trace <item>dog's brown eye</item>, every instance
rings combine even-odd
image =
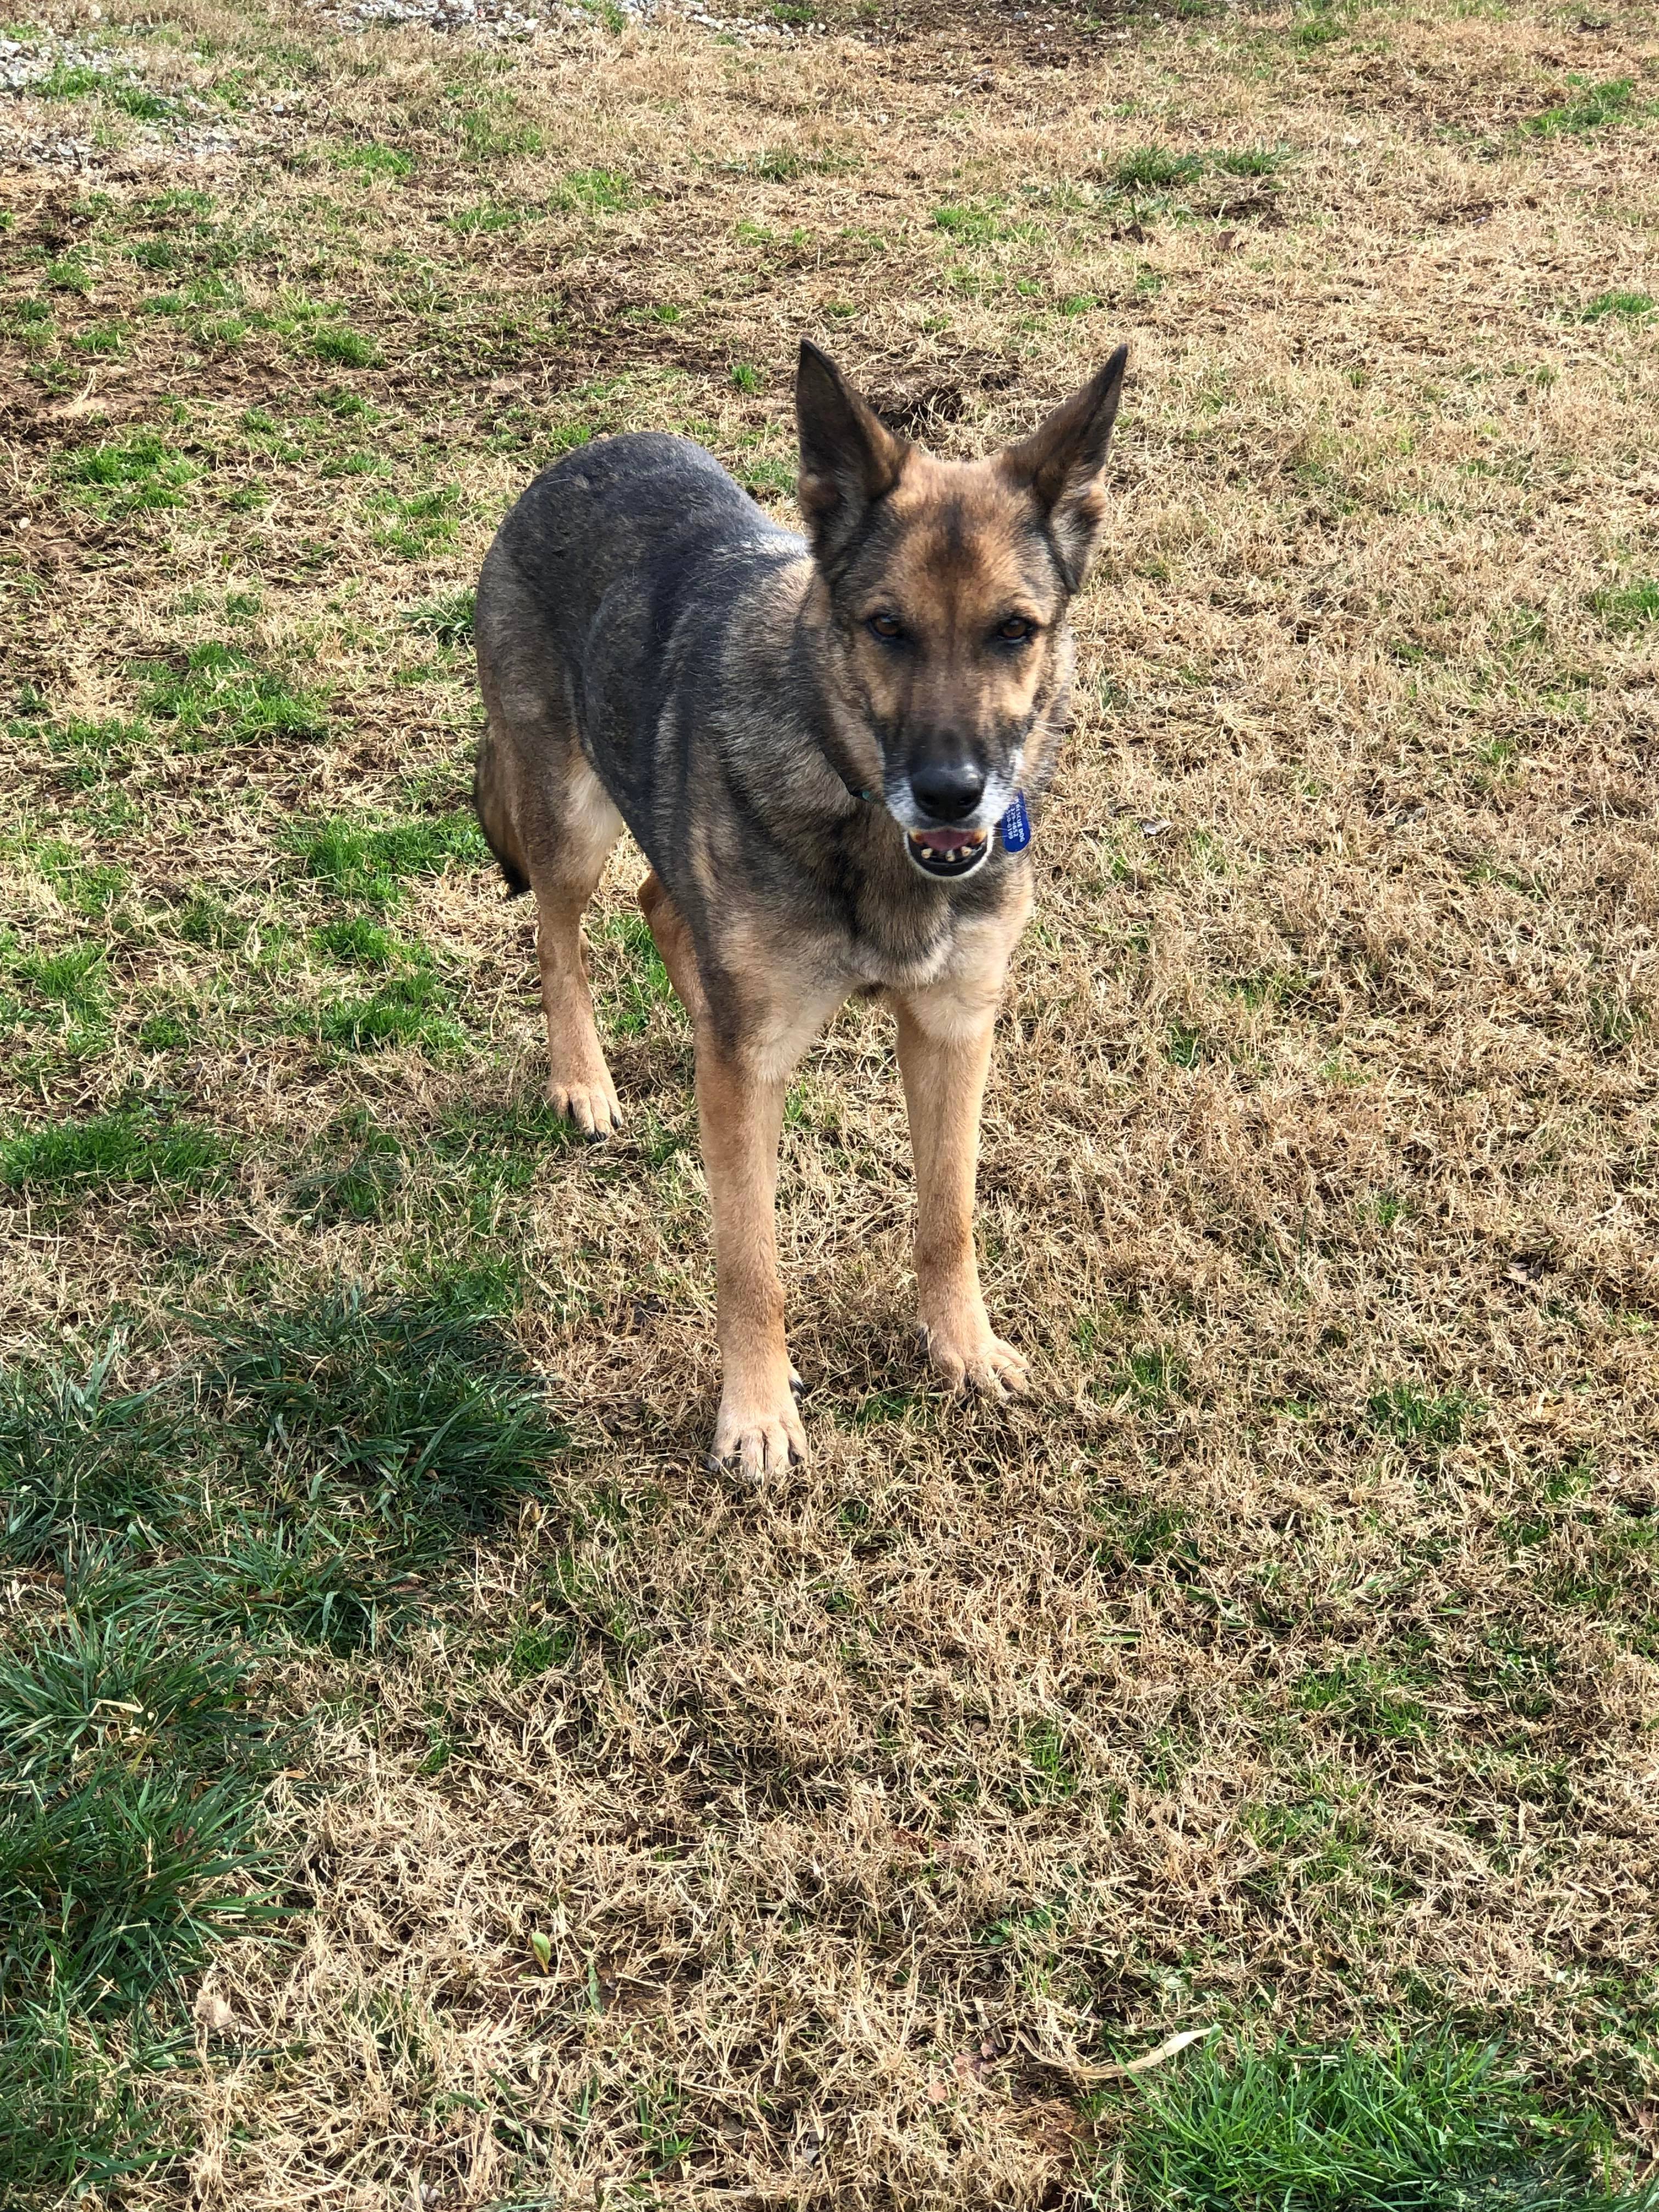
[[[1002,641],[1013,642],[1025,641],[1034,635],[1036,625],[1028,618],[1016,616],[1009,617],[998,626],[996,637]]]
[[[902,624],[890,613],[880,612],[870,617],[867,625],[872,633],[879,638],[890,641],[899,639],[904,635]]]

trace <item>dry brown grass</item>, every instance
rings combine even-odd
[[[11,724],[3,919],[17,946],[108,944],[109,1028],[76,1050],[20,1022],[4,1086],[14,1127],[165,1090],[238,1149],[226,1191],[12,1198],[2,1340],[11,1354],[131,1326],[136,1372],[163,1367],[204,1305],[301,1304],[346,1275],[387,1289],[492,1259],[520,1267],[516,1328],[572,1430],[568,1509],[531,1515],[405,1654],[292,1672],[283,1694],[324,1713],[311,1766],[276,1807],[304,1916],[211,1970],[235,2026],[169,2094],[200,2135],[194,2166],[130,2197],[243,2207],[726,2203],[913,2207],[1078,2203],[1119,2108],[1086,2097],[1088,2064],[1216,2019],[1338,2037],[1390,2017],[1510,2037],[1548,2081],[1656,2153],[1656,1725],[1653,627],[1616,595],[1654,574],[1654,319],[1586,306],[1652,283],[1656,64],[1650,16],[1437,5],[1062,24],[1066,69],[946,21],[878,40],[732,44],[682,27],[561,33],[504,53],[181,1],[106,11],[151,84],[254,97],[240,157],[150,161],[119,113],[87,172],[10,171],[9,412],[8,712],[33,683],[50,710]],[[684,1022],[661,1002],[611,1052],[631,1133],[605,1152],[544,1148],[526,1181],[457,1178],[435,1139],[542,1079],[527,921],[482,866],[416,880],[392,925],[426,943],[465,1034],[449,1052],[321,1053],[294,1013],[345,988],[302,933],[337,909],[289,853],[295,823],[459,805],[475,715],[465,653],[409,627],[408,611],[467,584],[505,504],[576,430],[681,426],[787,506],[789,362],[805,331],[952,450],[1008,436],[1127,336],[1135,359],[1101,575],[1081,613],[1082,708],[992,1079],[981,1191],[988,1300],[1042,1377],[1031,1404],[959,1412],[929,1395],[908,1335],[908,1162],[887,1021],[850,1010],[805,1073],[786,1146],[780,1235],[815,1458],[763,1498],[726,1495],[699,1465],[713,1408],[712,1280]],[[328,737],[185,750],[160,726],[77,785],[52,729],[134,714],[144,662],[226,638],[325,700]],[[410,1166],[379,1221],[307,1226],[288,1192],[354,1108],[398,1138]],[[174,508],[100,520],[64,481],[76,453],[153,428],[200,471]],[[235,297],[143,313],[206,267],[143,268],[128,250],[198,219],[143,203],[174,185],[210,191]],[[601,992],[625,991],[635,859],[616,865],[592,929]],[[1577,98],[1571,77],[1635,84],[1622,120],[1530,137],[1522,122]],[[1132,204],[1106,187],[1144,146],[1204,155],[1204,172]],[[381,367],[318,361],[305,301],[379,343]],[[453,486],[447,538],[374,504]],[[127,878],[110,912],[87,891],[51,838]],[[413,155],[402,179],[338,166],[363,143]],[[1218,153],[1287,149],[1267,178],[1227,175]],[[514,1638],[555,1626],[563,1656],[527,1671]],[[20,102],[19,145],[71,111]],[[45,290],[45,261],[84,269],[89,290]],[[58,338],[17,319],[25,297],[52,299]]]

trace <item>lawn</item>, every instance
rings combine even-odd
[[[0,2195],[9,2207],[868,2207],[868,2212],[1442,2212],[1650,2204],[1659,2147],[1659,1264],[1656,1261],[1659,34],[1652,10],[1434,0],[1083,12],[866,0],[737,26],[568,7],[515,38],[214,0],[113,0],[35,13],[0,33]],[[897,425],[952,453],[1012,438],[1127,338],[1133,355],[1101,567],[1079,612],[1079,705],[987,1100],[979,1237],[993,1318],[1034,1360],[1035,1395],[1007,1408],[936,1395],[910,1333],[910,1172],[889,1016],[849,1007],[790,1095],[779,1231],[813,1458],[759,1497],[703,1470],[716,1390],[707,1196],[696,1154],[690,1034],[632,902],[641,861],[619,854],[588,923],[596,994],[628,1127],[604,1148],[574,1143],[548,1110],[529,912],[507,899],[470,816],[471,582],[497,520],[537,468],[608,430],[672,427],[707,443],[771,511],[792,513],[791,368],[801,334],[829,346]]]

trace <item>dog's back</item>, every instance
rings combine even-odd
[[[780,571],[806,559],[804,541],[770,522],[711,456],[684,439],[655,433],[599,440],[574,452],[533,481],[503,524],[483,567],[475,628],[481,676],[495,733],[479,765],[478,805],[485,827],[512,880],[524,870],[515,866],[503,787],[512,766],[499,758],[500,732],[541,726],[549,742],[573,734],[640,844],[652,853],[684,809],[683,778],[708,738],[720,702],[726,638],[734,616],[766,592]]]

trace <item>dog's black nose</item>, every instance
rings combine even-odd
[[[957,823],[973,813],[984,790],[984,775],[969,763],[929,763],[917,769],[910,777],[910,788],[919,807],[932,821]]]

